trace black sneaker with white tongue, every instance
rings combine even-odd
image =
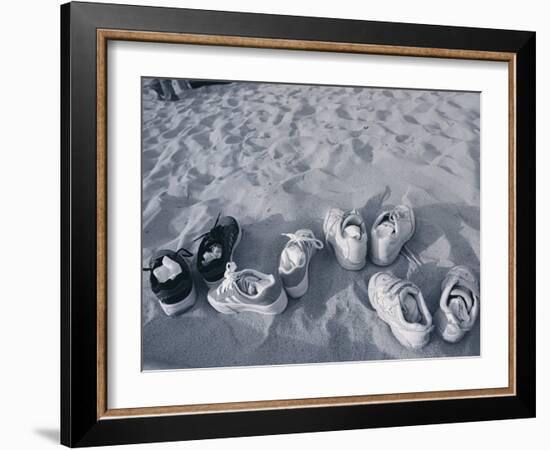
[[[207,232],[195,239],[197,240],[201,239],[197,255],[197,269],[205,281],[207,285],[211,287],[219,283],[223,279],[227,263],[233,262],[233,254],[240,241],[242,235],[242,231],[236,219],[230,216],[222,216],[218,215],[213,227]]]

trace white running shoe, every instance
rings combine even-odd
[[[368,238],[365,223],[359,212],[355,209],[345,212],[337,208],[331,208],[325,217],[323,227],[326,243],[332,247],[339,263],[345,270],[360,270],[366,265],[367,243]]]
[[[434,319],[438,332],[444,340],[451,343],[455,343],[461,340],[468,331],[472,328],[476,321],[479,314],[479,304],[480,298],[479,287],[475,277],[468,267],[462,266],[455,266],[448,273],[443,281],[441,286],[442,292],[440,299],[440,306],[434,315]]]
[[[394,262],[398,256],[404,244],[411,239],[415,231],[415,219],[413,210],[409,207],[404,205],[399,205],[389,211],[384,212],[378,216],[373,225],[371,231],[370,256],[373,263],[380,266],[386,266]]]
[[[431,315],[426,305],[420,289],[410,281],[402,280],[386,272],[378,272],[371,277],[368,284],[368,295],[371,304],[383,321],[389,325],[393,334],[402,345],[409,348],[419,349],[425,346],[429,341],[431,332],[433,328]]]
[[[283,233],[289,240],[281,253],[278,272],[284,287],[288,295],[294,298],[302,297],[306,293],[309,284],[308,279],[308,272],[310,261],[317,250],[323,249],[324,245],[319,239],[317,239],[312,231],[308,229],[301,229],[292,234]]]
[[[219,286],[210,290],[207,296],[208,301],[218,312],[229,314],[244,312],[253,312],[272,315],[282,313],[287,306],[288,300],[280,280],[272,275],[267,275],[251,269],[247,269],[237,272],[235,262],[229,262],[226,267],[224,278]]]

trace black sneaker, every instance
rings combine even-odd
[[[167,315],[171,316],[179,314],[185,311],[194,305],[196,297],[190,270],[184,258],[192,256],[190,252],[185,249],[181,249],[176,252],[169,250],[160,250],[150,260],[149,267],[142,270],[150,272],[150,283],[152,291],[156,295],[163,310]]]
[[[221,217],[221,219],[219,214],[214,225],[208,232],[198,237],[196,240],[202,239],[198,249],[197,260],[197,269],[204,279],[207,285],[211,287],[221,281],[224,277],[227,263],[233,261],[233,253],[240,241],[242,234],[241,228],[235,218],[228,216]]]

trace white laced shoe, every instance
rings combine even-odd
[[[282,235],[290,238],[281,253],[278,272],[284,287],[288,295],[294,298],[302,297],[306,292],[309,286],[308,275],[309,265],[312,258],[316,251],[324,248],[323,243],[315,237],[313,231],[306,229],[301,229],[293,233],[285,233]]]
[[[408,348],[419,349],[425,346],[429,341],[431,332],[433,329],[432,318],[419,288],[410,281],[402,280],[386,272],[378,272],[371,277],[368,284],[368,294],[370,302],[380,318],[389,325],[393,334],[400,343]]]
[[[373,225],[371,231],[370,257],[373,263],[380,266],[386,266],[394,262],[398,256],[404,244],[411,239],[415,231],[415,219],[413,210],[407,206],[403,205],[399,205],[389,211],[384,212],[378,216]]]
[[[355,209],[345,212],[337,208],[333,208],[328,211],[325,217],[323,228],[325,235],[325,242],[333,249],[338,262],[345,270],[360,270],[366,265],[367,243],[368,239],[365,224],[363,219],[359,212]]]
[[[208,292],[207,298],[212,307],[221,313],[230,314],[242,312],[254,312],[264,314],[278,314],[284,311],[288,302],[286,294],[279,279],[272,275],[268,275],[251,269],[247,269],[237,272],[235,263],[230,261],[227,265],[221,284]]]

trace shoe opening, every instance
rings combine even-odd
[[[236,281],[236,283],[241,292],[250,297],[257,297],[261,295],[267,288],[273,284],[271,277],[263,278],[251,272],[246,272],[241,274]]]
[[[364,223],[362,218],[357,211],[353,210],[345,217],[342,223],[342,234],[347,237],[359,240],[361,240],[364,232],[363,227],[364,227]]]

